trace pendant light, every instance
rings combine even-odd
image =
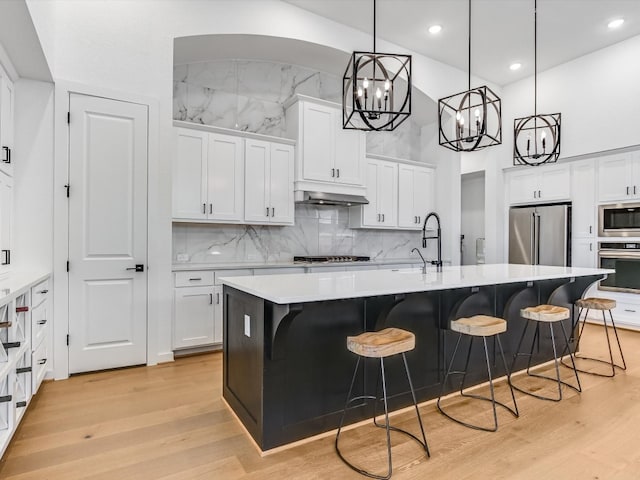
[[[471,0],[468,0],[468,90],[439,100],[438,105],[439,133],[439,144],[454,151],[475,151],[502,143],[501,106],[501,100],[489,87],[485,86],[471,88]]]
[[[534,0],[534,115],[514,120],[514,165],[527,165],[534,166],[556,162],[560,154],[560,129],[561,113],[547,114],[537,114],[537,0]]]
[[[343,128],[368,131],[392,131],[411,115],[411,55],[377,53],[376,48],[376,0],[373,0],[373,52],[353,52],[343,78]]]

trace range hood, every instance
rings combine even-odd
[[[352,206],[368,204],[369,202],[364,196],[336,193],[301,191],[295,191],[295,202],[303,204],[323,205]]]

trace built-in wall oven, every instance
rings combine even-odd
[[[607,204],[599,206],[599,218],[598,220],[599,236],[604,237],[635,237],[640,236],[640,203],[626,203],[622,204]]]
[[[599,283],[599,290],[633,293],[640,293],[640,243],[630,242],[601,242],[599,245],[599,263],[601,268],[615,269],[615,273],[609,274],[607,278]]]

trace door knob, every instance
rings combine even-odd
[[[144,272],[144,265],[142,264],[136,264],[135,267],[130,267],[125,269],[128,270],[133,270],[136,272]]]

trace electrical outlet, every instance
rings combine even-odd
[[[189,260],[189,254],[185,253],[181,253],[177,254],[177,261],[180,262],[188,262]]]
[[[244,317],[244,335],[247,337],[251,337],[250,326],[250,316],[245,314]]]

